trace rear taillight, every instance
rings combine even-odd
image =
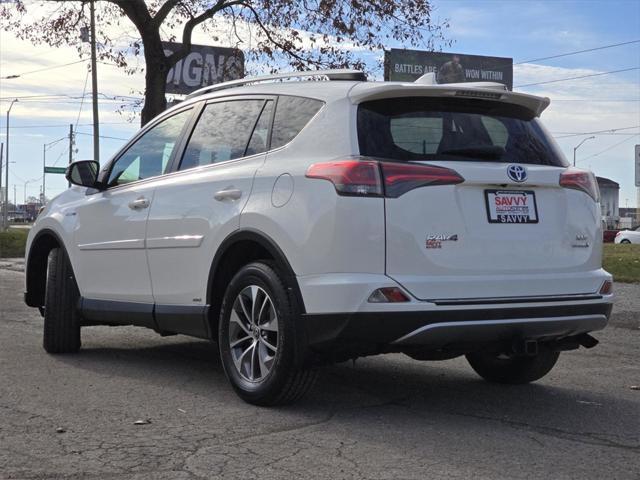
[[[310,178],[323,179],[331,181],[334,185],[337,192],[343,195],[372,196],[382,196],[383,193],[378,162],[374,161],[345,160],[343,161],[333,161],[313,164],[307,169],[306,176]]]
[[[392,198],[396,198],[409,191],[424,186],[449,185],[461,183],[465,180],[455,171],[444,167],[428,165],[391,162],[381,162],[373,160],[356,160],[352,159],[311,164],[306,173],[306,177],[329,180],[333,183],[338,193],[342,195],[373,196],[384,196]]]
[[[455,171],[444,167],[417,164],[387,163],[381,163],[385,187],[385,194],[387,197],[396,198],[413,189],[425,186],[448,185],[461,183],[465,180]]]
[[[567,188],[579,190],[585,192],[596,201],[599,201],[599,190],[595,176],[590,171],[576,170],[570,169],[560,175],[560,186]]]

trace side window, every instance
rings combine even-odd
[[[246,156],[254,155],[260,153],[266,152],[269,147],[269,132],[273,109],[274,102],[272,100],[268,100],[265,105],[253,131],[251,138],[247,147]]]
[[[290,142],[304,127],[319,110],[323,106],[323,102],[316,100],[307,98],[284,96],[280,96],[278,100],[275,116],[270,148],[277,148]]]
[[[238,158],[245,156],[245,152],[251,135],[264,105],[265,100],[234,100],[230,101],[213,103],[206,105],[194,129],[184,154],[179,169],[183,170],[195,167]]]
[[[176,114],[163,121],[150,129],[140,138],[121,156],[117,159],[111,170],[108,181],[109,186],[121,185],[135,181],[157,176],[166,173],[173,150],[178,141],[183,128],[192,113],[191,109]]]

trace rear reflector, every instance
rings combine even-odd
[[[368,300],[369,303],[390,303],[407,302],[411,300],[398,288],[396,287],[386,287],[375,290],[369,297]]]
[[[611,281],[607,280],[608,281],[604,281],[599,292],[600,294],[604,295],[608,295],[612,293],[613,288],[613,284]]]
[[[559,183],[561,187],[579,190],[587,194],[597,202],[600,199],[598,186],[595,177],[592,172],[580,170],[570,169],[561,174]]]
[[[369,196],[385,196],[391,198],[396,198],[409,191],[424,186],[451,185],[460,183],[465,180],[455,171],[444,167],[430,165],[394,162],[381,162],[369,159],[357,160],[353,159],[319,163],[311,165],[306,172],[306,177],[329,180],[333,183],[337,192],[342,195]]]

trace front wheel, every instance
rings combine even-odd
[[[63,248],[55,248],[50,253],[47,274],[45,297],[43,346],[48,353],[74,353],[80,349],[81,343],[79,314],[77,308],[79,293],[72,269],[67,255]]]
[[[619,242],[622,244],[629,244],[631,243],[630,240],[626,239],[624,239]]]
[[[491,382],[507,384],[521,384],[533,382],[545,376],[555,365],[559,357],[559,352],[547,351],[542,351],[534,356],[514,356],[502,354],[486,352],[480,352],[469,354],[466,357],[473,370],[484,379]]]
[[[303,354],[297,318],[297,306],[281,275],[269,262],[255,262],[243,267],[231,280],[224,297],[219,320],[219,348],[224,371],[235,391],[244,400],[253,404],[266,406],[290,403],[301,397],[312,386],[317,372],[302,365]]]

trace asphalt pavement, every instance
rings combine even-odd
[[[481,479],[640,479],[640,285],[615,285],[619,296],[609,328],[594,335],[602,342],[595,349],[564,353],[555,369],[538,383],[522,386],[497,386],[481,381],[462,358],[441,362],[417,362],[401,355],[378,356],[323,368],[318,383],[305,399],[293,406],[266,409],[250,406],[238,399],[226,381],[214,344],[181,336],[162,338],[153,332],[135,327],[92,327],[83,329],[83,349],[76,355],[48,356],[41,347],[42,320],[38,312],[22,303],[23,273],[0,267],[0,479],[172,479],[253,478],[387,479],[468,478]]]

